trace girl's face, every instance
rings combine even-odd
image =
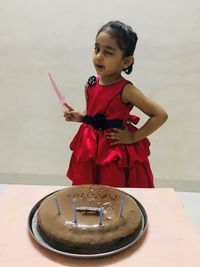
[[[105,32],[100,32],[98,36],[96,37],[95,48],[93,58],[93,63],[96,69],[98,75],[102,77],[111,77],[116,75],[120,75],[124,68],[127,68],[127,60],[128,59],[123,56],[123,52],[119,47],[115,38],[112,37],[109,33]]]

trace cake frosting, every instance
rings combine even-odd
[[[139,231],[141,228],[141,221],[142,217],[141,212],[137,204],[132,197],[118,189],[107,186],[95,185],[81,185],[62,189],[45,198],[41,203],[38,209],[37,219],[38,231],[46,242],[63,251],[85,253],[96,253],[102,251],[109,251],[112,246],[116,246],[120,242]]]

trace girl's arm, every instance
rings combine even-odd
[[[82,113],[78,111],[75,111],[74,109],[71,111],[64,111],[64,117],[66,121],[81,122],[82,122],[83,116],[87,115],[86,114],[86,110]],[[87,92],[88,84],[86,84],[84,88],[85,88],[85,98],[87,98]]]
[[[64,117],[66,121],[81,122],[82,122],[83,116],[84,116],[86,112],[85,111],[82,113],[78,111],[73,110],[71,111],[64,111]]]
[[[142,93],[141,91],[131,84],[127,84],[123,90],[122,95],[122,101],[125,103],[131,103],[144,113],[149,116],[149,118],[146,122],[141,128],[134,132],[131,132],[126,129],[124,130],[119,129],[115,129],[114,128],[115,132],[107,134],[108,138],[114,139],[113,145],[116,144],[124,143],[125,144],[129,144],[137,142],[148,136],[158,129],[163,123],[167,120],[168,116],[165,110],[160,105],[149,98]]]

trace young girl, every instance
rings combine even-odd
[[[83,114],[74,110],[68,112],[64,112],[65,121],[73,121],[82,123],[78,131],[70,145],[70,149],[73,151],[67,175],[72,180],[73,185],[86,184],[101,184],[116,187],[133,187],[150,188],[154,187],[153,177],[149,163],[148,157],[150,153],[149,149],[150,143],[146,137],[151,134],[161,126],[167,119],[167,113],[161,106],[150,99],[146,96],[129,81],[122,77],[122,71],[130,75],[134,62],[133,56],[137,40],[137,36],[131,27],[119,21],[111,21],[104,25],[98,32],[96,36],[95,43],[93,61],[98,77],[93,76],[89,78],[88,82],[85,88],[87,106],[86,110]],[[129,114],[134,106],[150,117],[141,128],[137,129],[133,124],[137,124],[139,118]]]

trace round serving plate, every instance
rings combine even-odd
[[[141,211],[142,215],[142,221],[141,226],[139,230],[136,234],[131,235],[127,238],[123,239],[123,241],[118,243],[115,247],[108,251],[104,251],[96,253],[92,253],[88,252],[88,254],[84,253],[84,254],[79,252],[63,251],[59,249],[53,247],[45,241],[41,235],[40,234],[37,228],[37,215],[38,209],[40,205],[44,199],[52,194],[54,194],[56,191],[49,194],[36,203],[30,212],[28,219],[28,226],[29,232],[35,241],[42,246],[49,250],[61,255],[74,257],[81,258],[92,258],[108,256],[117,253],[126,249],[135,244],[141,239],[147,228],[148,223],[148,219],[147,214],[144,208],[140,202],[135,198],[133,196],[129,195],[137,204]]]

